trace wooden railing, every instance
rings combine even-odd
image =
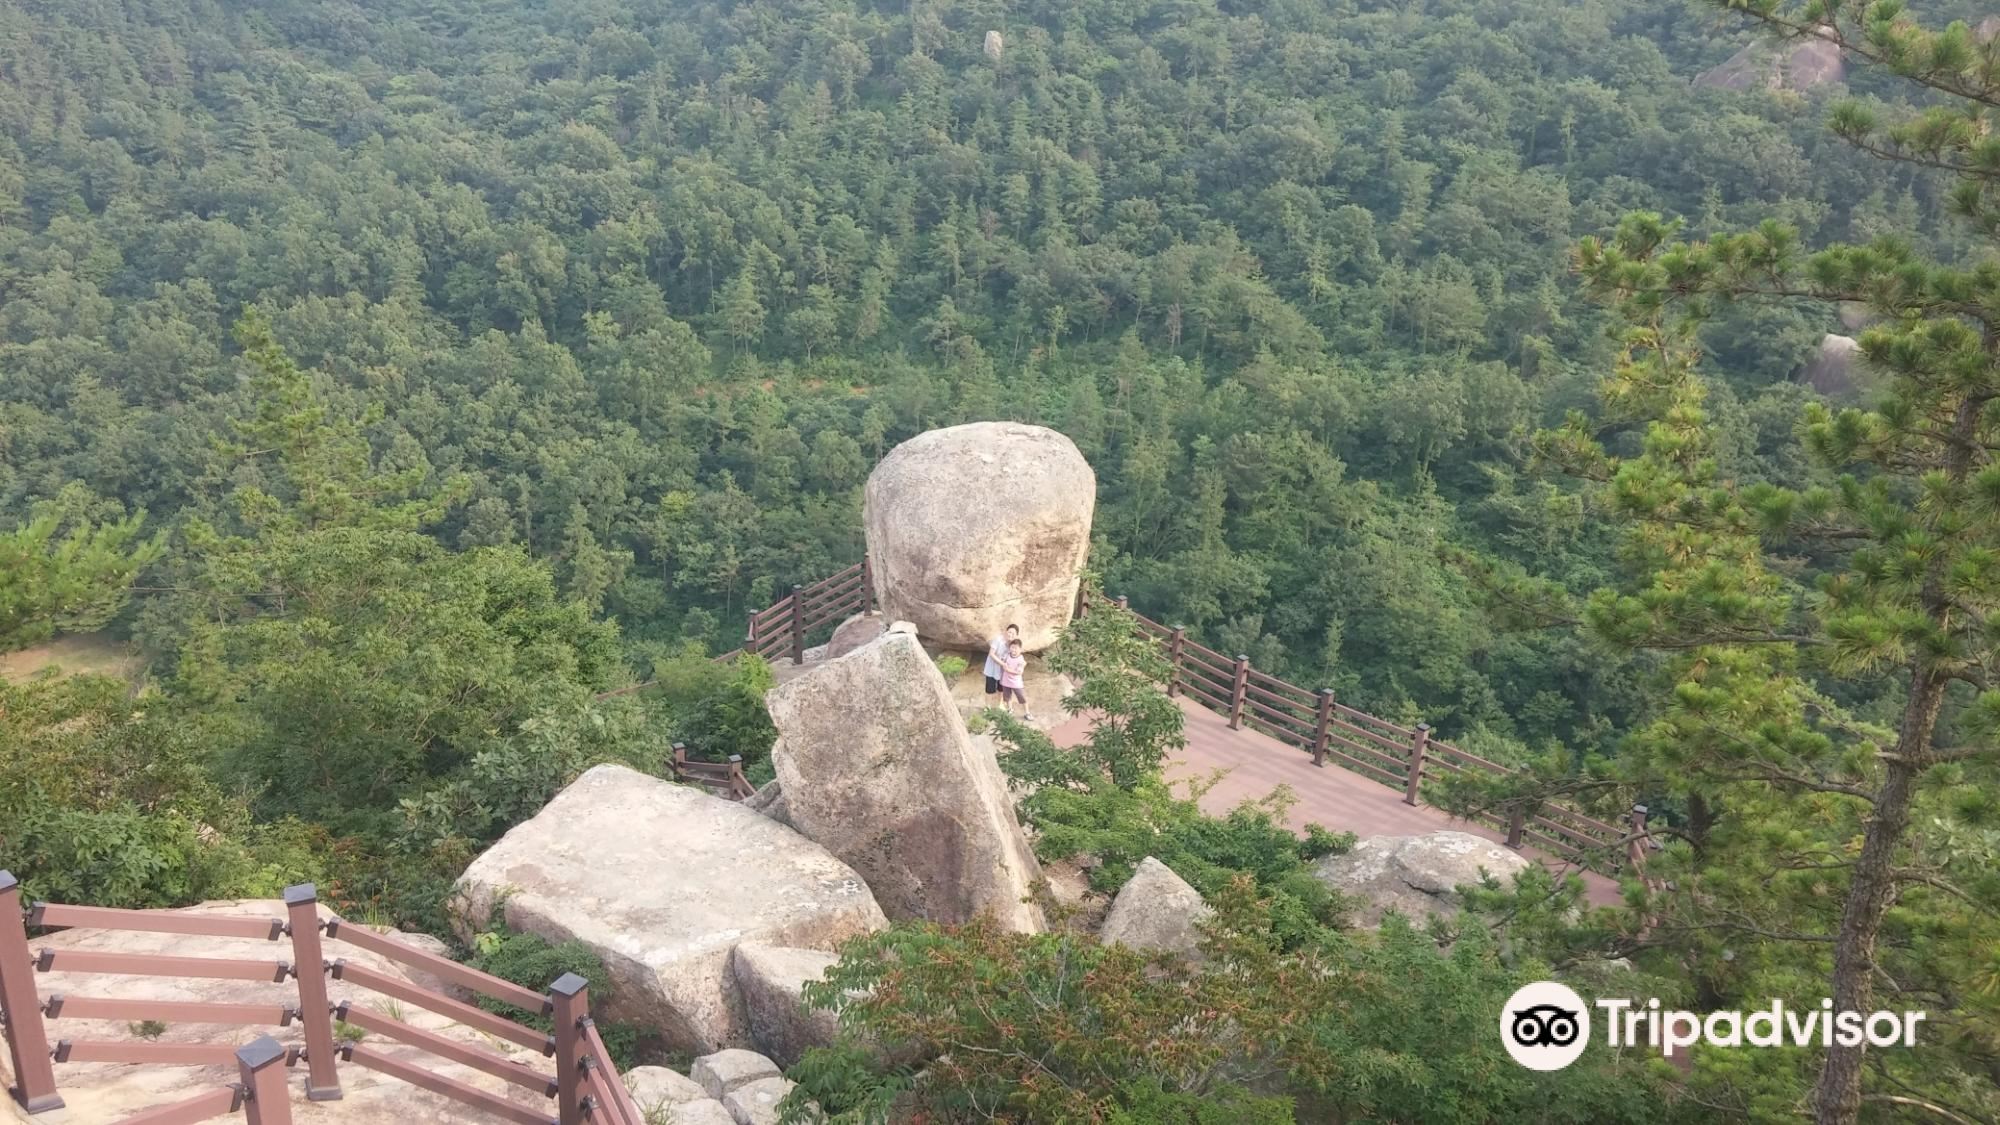
[[[24,911],[14,875],[0,870],[0,1007],[14,1080],[9,1092],[30,1115],[63,1107],[54,1066],[72,1062],[177,1065],[237,1065],[239,1081],[128,1117],[117,1125],[187,1125],[242,1113],[249,1125],[291,1125],[285,1070],[304,1064],[306,1097],[314,1102],[340,1099],[342,1066],[360,1066],[450,1098],[496,1121],[533,1125],[643,1125],[646,1121],[625,1089],[590,1017],[586,981],[566,973],[541,994],[330,915],[322,919],[311,884],[287,889],[285,917],[226,916],[39,903]],[[33,975],[50,971],[297,983],[267,1004],[163,1001],[38,994]],[[77,927],[287,942],[291,959],[229,959],[44,949],[31,953],[28,930]],[[298,1025],[303,1045],[286,1046],[267,1034],[250,1043],[189,1044],[61,1039],[50,1049],[45,1022],[66,1018],[180,1022],[253,1027]],[[553,1075],[349,1002],[328,1004],[328,977],[440,1014],[495,1038],[555,1058]],[[355,947],[514,1007],[554,1018],[554,1035],[396,977],[322,954],[322,939]],[[548,1110],[526,1106],[369,1045],[335,1042],[336,1020],[529,1090],[552,1103]]]
[[[1227,656],[1190,639],[1184,626],[1167,627],[1129,609],[1128,599],[1079,591],[1075,612],[1080,616],[1094,605],[1113,605],[1132,616],[1141,632],[1162,646],[1170,668],[1166,691],[1171,696],[1184,696],[1227,718],[1231,729],[1246,727],[1311,754],[1316,767],[1332,760],[1353,773],[1402,792],[1405,803],[1418,806],[1424,779],[1469,772],[1503,776],[1514,771],[1434,737],[1427,723],[1406,728],[1339,703],[1331,689],[1309,690],[1252,667],[1246,655]],[[1477,819],[1505,832],[1506,845],[1517,849],[1529,843],[1565,860],[1604,870],[1641,866],[1648,840],[1645,806],[1633,806],[1629,829],[1555,803],[1545,802],[1535,809],[1517,807],[1508,815],[1478,814]]]
[[[749,612],[746,639],[739,652],[753,652],[767,659],[784,657],[801,663],[810,637],[852,615],[871,611],[874,605],[872,571],[866,555],[861,562],[810,586],[794,586],[790,594],[763,610]]]
[[[1423,780],[1467,772],[1505,775],[1512,770],[1434,737],[1427,723],[1407,728],[1337,702],[1331,689],[1306,689],[1251,666],[1246,655],[1227,656],[1188,637],[1185,627],[1169,627],[1133,612],[1139,628],[1164,648],[1171,670],[1167,689],[1228,718],[1231,728],[1247,726],[1312,755],[1315,766],[1331,760],[1358,775],[1403,792],[1405,803],[1419,805]],[[810,640],[848,615],[875,609],[871,562],[865,554],[860,562],[811,586],[795,586],[791,593],[766,608],[749,612],[745,645],[716,659],[732,660],[744,653],[802,662]],[[1532,844],[1566,860],[1606,870],[1640,866],[1649,843],[1645,806],[1632,807],[1629,826],[1616,825],[1559,804],[1546,802],[1535,808],[1518,807],[1507,815],[1480,813],[1476,819],[1503,831],[1511,848]],[[675,746],[676,773],[736,793],[729,764],[687,760],[685,747]],[[1079,616],[1093,604],[1114,604],[1131,613],[1127,600],[1080,590],[1074,610]],[[649,682],[608,694],[621,694],[646,688]]]

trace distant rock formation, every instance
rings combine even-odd
[[[831,949],[837,942],[887,925],[874,897],[855,871],[819,845],[745,806],[608,763],[589,770],[473,862],[459,880],[454,906],[463,926],[480,927],[498,904],[509,927],[554,941],[580,940],[601,958],[615,988],[606,1016],[642,1024],[658,1033],[673,1050],[708,1052],[749,1043],[747,1017],[731,964],[732,950],[742,941]]]
[[[1824,335],[1813,355],[1799,369],[1796,381],[1810,386],[1821,394],[1835,399],[1852,397],[1863,389],[1860,373],[1859,346],[1855,338],[1834,334]]]
[[[936,665],[909,631],[892,631],[859,649],[811,668],[767,693],[766,704],[779,734],[772,756],[790,824],[860,872],[888,917],[958,924],[987,912],[1009,931],[1036,932],[1044,925],[1040,909],[1024,901],[1040,869],[1015,815],[1005,780],[993,756],[976,749]]]
[[[1099,932],[1100,942],[1122,944],[1137,950],[1171,952],[1188,958],[1200,955],[1200,923],[1213,914],[1198,891],[1156,858],[1146,857],[1136,868],[1133,875],[1119,891]]]
[[[1007,623],[1019,623],[1027,652],[1046,649],[1070,618],[1090,537],[1096,482],[1094,473],[1070,439],[1050,429],[1014,423],[975,423],[926,432],[892,449],[868,478],[864,499],[864,523],[879,603],[886,618],[911,620],[925,639],[941,646],[980,649]]]
[[[1763,89],[1804,91],[1845,80],[1845,65],[1840,49],[1836,44],[1818,39],[1775,43],[1761,40],[1747,45],[1722,64],[1703,73],[1694,80],[1694,86],[1740,90]]]
[[[985,56],[990,60],[997,62],[1001,59],[1004,47],[1002,34],[997,30],[988,30],[985,34],[983,47]]]
[[[1455,888],[1480,883],[1482,868],[1505,884],[1532,862],[1511,848],[1465,832],[1441,831],[1415,836],[1380,836],[1363,839],[1346,853],[1323,857],[1313,867],[1313,875],[1333,889],[1357,901],[1357,922],[1374,927],[1391,909],[1420,925],[1429,914],[1452,915],[1461,907]]]

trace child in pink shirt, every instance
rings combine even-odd
[[[1000,692],[1002,703],[1011,712],[1010,701],[1018,700],[1022,708],[1021,718],[1032,721],[1033,716],[1028,711],[1028,703],[1025,696],[1023,676],[1026,662],[1021,641],[1014,638],[1008,642],[1005,659],[1001,659]]]

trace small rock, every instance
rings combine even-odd
[[[1313,875],[1335,890],[1357,899],[1357,920],[1365,926],[1378,926],[1383,915],[1392,910],[1419,924],[1429,915],[1455,916],[1461,905],[1455,888],[1480,883],[1482,871],[1490,873],[1504,885],[1532,862],[1505,846],[1465,832],[1441,831],[1415,836],[1380,836],[1363,839],[1350,852],[1322,857],[1313,867]]]
[[[779,1104],[792,1090],[796,1084],[781,1077],[768,1077],[747,1084],[731,1092],[723,1101],[737,1125],[777,1125],[780,1119]]]
[[[690,1076],[710,1097],[720,1099],[749,1083],[780,1076],[780,1070],[771,1059],[752,1051],[737,1049],[727,1049],[696,1059]]]
[[[812,1047],[829,1045],[838,1037],[839,1025],[835,1012],[808,1008],[802,995],[805,984],[822,979],[826,970],[840,960],[832,953],[746,942],[736,947],[733,964],[736,978],[744,1000],[752,1042],[781,1066],[793,1065]]]
[[[1170,952],[1185,957],[1199,957],[1201,935],[1198,924],[1213,914],[1198,892],[1158,859],[1146,857],[1118,893],[1099,933],[1100,942],[1123,944],[1136,950]]]
[[[985,35],[983,47],[985,56],[990,60],[997,61],[1001,59],[1004,48],[1004,42],[1002,34],[997,30],[988,30]]]
[[[855,614],[837,627],[826,647],[826,657],[830,659],[839,657],[873,640],[884,632],[888,623],[880,613]]]
[[[709,1099],[710,1095],[700,1084],[670,1068],[655,1066],[641,1066],[625,1072],[622,1077],[627,1089],[642,1109],[649,1109],[661,1105],[672,1105]]]

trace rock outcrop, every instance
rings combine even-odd
[[[236,1064],[199,1066],[135,1065],[71,1061],[57,1067],[57,1080],[66,1108],[35,1119],[90,1125],[113,1122],[239,1081]],[[298,1092],[303,1065],[287,1081],[298,1120],[346,1125],[488,1125],[496,1119],[489,1113],[359,1066],[338,1067],[342,1101],[308,1104]],[[33,976],[35,988],[43,999],[62,994],[128,1000],[274,1005],[297,1004],[296,983],[73,973],[59,970]],[[35,949],[260,961],[289,958],[289,943],[252,938],[220,938],[78,927],[36,936]],[[296,1020],[283,1027],[234,1028],[208,1024],[171,1022],[159,1031],[127,1022],[57,1018],[47,1021],[48,1037],[128,1043],[144,1038],[156,1044],[246,1044],[266,1032],[286,1046],[304,1048],[302,1025]],[[494,1039],[445,1017],[387,997],[342,979],[327,979],[329,1001],[388,1015],[467,1047],[494,1050]],[[552,1102],[535,1092],[430,1053],[421,1059],[425,1069],[500,1097],[523,1108],[553,1116]],[[325,955],[415,985],[414,974],[394,962],[356,946],[328,940]],[[210,901],[182,913],[284,919],[286,904],[274,900]],[[554,1064],[533,1051],[516,1059],[550,1076]],[[387,1045],[383,1037],[370,1034],[365,1040],[370,1046]],[[410,1049],[391,1047],[392,1053],[407,1054]]]
[[[1845,80],[1845,66],[1840,47],[1821,38],[1775,44],[1765,41],[1752,42],[1720,65],[1702,73],[1694,81],[1694,85],[1735,90],[1765,89],[1803,91]]]
[[[689,1076],[712,1098],[723,1099],[731,1092],[757,1081],[779,1076],[781,1072],[773,1060],[753,1051],[738,1049],[728,1049],[696,1059]]]
[[[535,817],[515,827],[470,865],[458,884],[455,908],[463,925],[479,926],[497,904],[509,926],[554,941],[579,940],[601,957],[614,985],[606,1016],[653,1028],[673,1049],[707,1052],[748,1042],[747,1018],[730,963],[733,948],[746,939],[807,948],[832,948],[838,941],[882,927],[886,921],[868,887],[852,868],[799,834],[742,805],[613,765],[599,765],[563,790]]]
[[[856,651],[824,663],[769,691],[765,701],[779,734],[772,756],[792,825],[860,872],[888,917],[958,924],[987,912],[1012,931],[1031,932],[1042,928],[1041,910],[1023,901],[1039,871],[994,758],[975,749],[936,666],[911,634],[893,631]]]
[[[1461,906],[1455,888],[1480,883],[1483,869],[1505,884],[1532,862],[1506,846],[1464,832],[1442,831],[1416,836],[1378,836],[1361,840],[1348,853],[1323,857],[1313,866],[1314,877],[1357,901],[1357,921],[1374,926],[1391,909],[1420,924],[1430,914],[1454,915]]]
[[[781,1076],[772,1076],[747,1084],[733,1091],[723,1099],[723,1103],[737,1125],[778,1125],[781,1118],[778,1106],[796,1085]]]
[[[1158,859],[1147,856],[1136,868],[1133,875],[1118,892],[1099,932],[1100,942],[1122,944],[1137,950],[1168,952],[1190,958],[1200,956],[1200,923],[1213,914],[1198,891]]]
[[[839,657],[870,642],[884,633],[889,625],[889,619],[880,613],[855,614],[836,628],[825,648],[824,657],[828,659]]]
[[[1799,370],[1796,379],[1829,398],[1846,398],[1855,395],[1862,387],[1858,342],[1852,337],[1827,333],[1821,340],[1813,355]]]
[[[878,598],[885,616],[910,619],[925,639],[941,646],[980,649],[1006,624],[1019,623],[1027,652],[1045,649],[1070,617],[1090,537],[1096,483],[1093,471],[1069,439],[1050,429],[1013,423],[975,423],[926,432],[894,448],[871,473],[864,493],[864,524]]]
[[[750,797],[742,801],[743,805],[779,823],[790,827],[788,808],[779,782],[774,779],[762,786]]]
[[[839,1021],[834,1011],[810,1009],[803,1000],[804,985],[820,980],[838,958],[833,953],[744,942],[735,949],[733,966],[745,1003],[751,1039],[757,1049],[785,1068],[795,1064],[809,1048],[831,1045],[839,1034]]]
[[[700,1084],[670,1068],[657,1066],[640,1066],[627,1071],[621,1076],[627,1089],[643,1111],[662,1105],[672,1105],[708,1099],[710,1095]]]

